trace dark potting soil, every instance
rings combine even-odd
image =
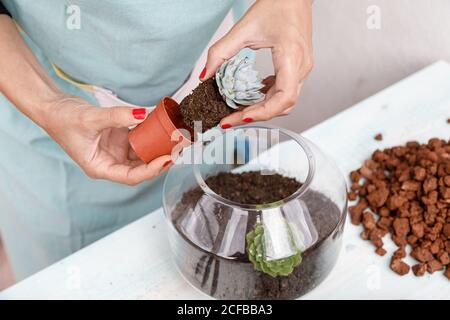
[[[286,198],[295,192],[301,187],[301,183],[293,178],[285,177],[279,174],[263,175],[260,172],[252,171],[238,174],[228,173],[223,172],[211,177],[206,181],[209,187],[216,193],[224,198],[229,199],[242,204],[265,204],[275,202]]]
[[[202,121],[202,132],[203,132],[219,124],[220,120],[235,111],[226,104],[219,92],[214,78],[211,78],[201,83],[197,88],[194,89],[192,93],[185,97],[180,104],[180,110],[184,121],[189,127],[194,128],[194,121]]]
[[[176,247],[175,256],[176,262],[184,276],[196,287],[206,293],[218,299],[294,299],[308,292],[320,283],[328,274],[336,262],[341,245],[343,222],[337,227],[342,213],[332,201],[319,192],[307,190],[302,197],[310,212],[311,218],[318,234],[318,241],[311,247],[302,253],[302,261],[290,275],[274,277],[254,269],[253,264],[248,260],[247,252],[236,252],[231,254],[226,258],[206,252],[190,241],[182,231],[180,224],[185,216],[193,213],[195,206],[204,193],[201,188],[197,187],[185,192],[172,213],[173,222],[177,231],[175,238]],[[272,175],[262,175],[258,172],[250,172],[242,174],[220,173],[215,176],[209,177],[206,181],[210,188],[220,195],[236,202],[247,203],[269,203],[286,198],[300,187],[301,183],[293,179],[276,174]],[[228,222],[232,214],[232,209],[212,202],[210,207],[214,214],[208,215],[216,221],[210,221],[210,225],[219,225],[212,251],[217,252],[222,242]],[[257,221],[258,212],[249,212],[248,216],[246,233],[253,229]]]

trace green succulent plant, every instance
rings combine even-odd
[[[265,95],[260,91],[264,86],[258,76],[258,72],[252,68],[252,64],[250,59],[245,57],[236,56],[223,63],[216,73],[216,81],[219,91],[226,103],[230,108],[237,109],[239,104],[245,106],[252,105],[263,100]]]
[[[294,268],[301,263],[302,259],[300,249],[293,256],[275,260],[266,260],[264,240],[264,226],[259,222],[252,231],[248,232],[246,236],[248,257],[256,270],[266,273],[273,277],[282,276],[287,276],[293,272]]]

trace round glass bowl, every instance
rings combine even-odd
[[[169,239],[177,267],[187,281],[206,294],[219,299],[295,299],[310,291],[325,279],[335,264],[340,250],[347,203],[345,180],[335,165],[313,144],[299,135],[287,130],[255,125],[226,130],[212,129],[193,145],[184,151],[182,156],[169,171],[164,184],[163,205],[169,228]],[[268,182],[288,179],[296,183],[289,194],[284,194],[282,199],[273,199],[267,203],[253,201],[262,189],[256,187],[258,178]],[[242,194],[241,182],[234,184],[228,178],[232,175],[252,175],[255,180],[247,180],[246,194]],[[220,193],[253,200],[249,203],[242,203],[231,197],[223,197]],[[273,187],[273,195],[286,193],[275,182],[269,189]],[[222,188],[219,193],[214,190],[218,185]],[[274,180],[273,174],[280,178]]]

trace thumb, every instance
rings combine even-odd
[[[98,129],[101,130],[109,128],[121,128],[133,126],[139,124],[145,120],[149,112],[144,108],[117,107],[109,107],[107,108],[96,108],[96,116],[95,116]]]
[[[208,53],[206,65],[199,77],[200,81],[204,81],[212,77],[220,66],[227,60],[231,58],[238,53],[241,49],[245,47],[243,37],[239,34],[241,33],[233,30],[237,30],[234,28],[222,38],[209,48]]]

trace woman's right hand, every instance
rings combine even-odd
[[[135,185],[146,180],[153,178],[165,171],[172,163],[170,155],[160,157],[147,164],[137,158],[128,141],[129,126],[137,125],[146,119],[147,113],[145,108],[114,107],[106,108],[99,108],[76,96],[64,95],[49,103],[45,117],[41,125],[48,133],[84,171],[89,177],[97,179],[105,179],[116,182],[131,185]]]

